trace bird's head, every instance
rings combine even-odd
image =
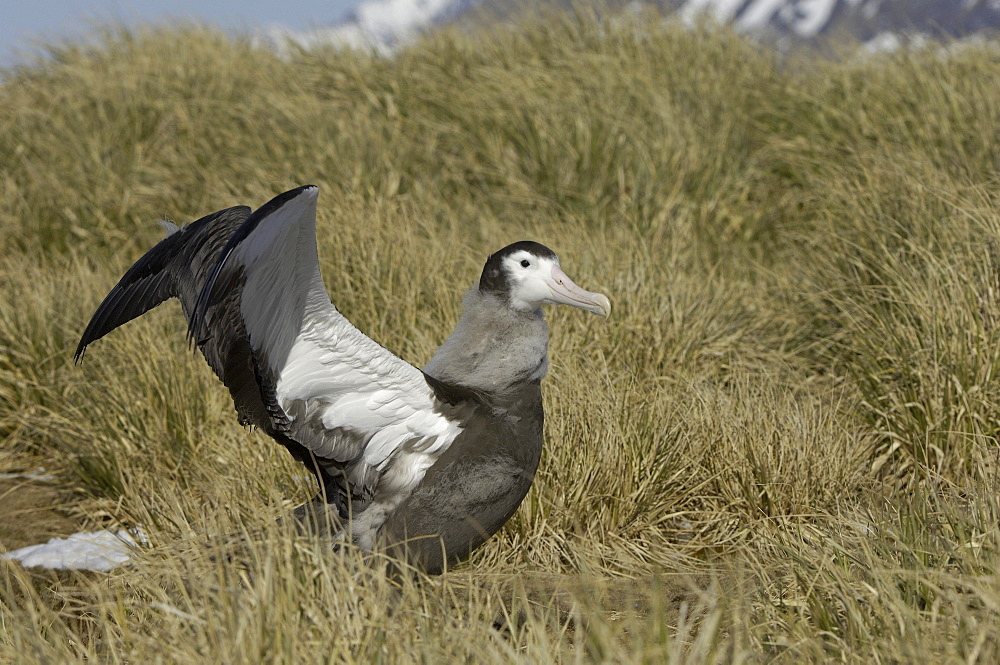
[[[507,246],[491,255],[485,264],[479,284],[479,291],[497,296],[508,303],[513,310],[534,311],[544,304],[564,304],[580,308],[607,317],[611,311],[611,304],[606,295],[585,290],[575,284],[561,269],[557,255],[545,246],[533,241],[520,241]]]

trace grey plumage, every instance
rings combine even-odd
[[[478,284],[468,291],[463,300],[464,309],[453,333],[437,351],[424,368],[426,373],[445,382],[458,384],[489,393],[505,393],[523,382],[543,378],[547,368],[548,326],[540,311],[519,311],[506,306],[498,296],[480,291]]]
[[[503,396],[474,397],[467,400],[472,409],[466,420],[468,426],[429,470],[423,480],[389,518],[381,534],[381,545],[391,553],[434,575],[465,557],[495,533],[510,519],[529,491],[542,454],[543,413],[540,384],[537,380],[524,383]]]
[[[478,284],[465,295],[463,313],[455,329],[421,373],[364,336],[333,307],[321,283],[315,245],[315,187],[305,186],[283,193],[254,212],[239,206],[206,216],[170,234],[135,263],[103,301],[84,332],[75,356],[79,361],[89,344],[172,296],[180,299],[193,341],[231,393],[241,424],[259,427],[284,446],[316,475],[321,491],[315,506],[328,513],[361,548],[384,548],[433,574],[482,544],[510,518],[530,488],[541,455],[543,419],[540,383],[547,370],[548,329],[541,312],[542,303],[568,304],[607,316],[611,306],[606,296],[581,290],[562,271],[554,252],[530,240],[515,243],[488,257]]]

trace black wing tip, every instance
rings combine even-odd
[[[253,213],[253,216],[259,219],[265,217],[280,208],[287,203],[305,193],[312,193],[318,196],[319,186],[308,184],[299,186],[284,192],[280,193],[264,204]]]
[[[186,245],[207,227],[214,224],[235,222],[238,227],[252,215],[252,209],[244,205],[237,205],[208,214],[183,226],[173,225],[168,234],[134,263],[104,299],[88,323],[73,357],[75,365],[81,362],[89,345],[125,323],[130,321],[170,298],[179,296],[173,265],[184,253]],[[195,341],[198,328],[189,320],[188,341]]]

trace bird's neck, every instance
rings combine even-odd
[[[541,381],[547,370],[548,327],[539,309],[532,312],[514,310],[496,296],[482,293],[474,286],[463,299],[464,310],[453,333],[437,351],[424,369],[427,374],[440,380],[495,395],[510,393],[526,383]]]

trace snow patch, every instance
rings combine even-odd
[[[694,22],[703,15],[707,15],[719,23],[727,23],[733,20],[744,3],[744,0],[688,0],[679,11],[679,15],[682,20],[689,24]]]
[[[453,0],[368,0],[357,7],[355,14],[357,24],[367,32],[384,37],[407,37],[426,27],[430,26],[435,18],[443,13],[453,4]]]
[[[934,19],[938,14],[928,9],[933,3],[918,3],[912,8],[900,0],[889,2],[885,0],[677,0],[669,5],[676,8],[675,16],[685,25],[694,25],[704,17],[721,25],[730,24],[741,32],[751,35],[763,34],[779,38],[779,45],[795,39],[808,40],[826,32],[834,19],[848,18],[847,29],[859,21],[870,24],[861,34],[878,25],[883,25],[887,32],[874,38],[867,47],[873,51],[899,48],[887,34],[896,29]],[[347,20],[336,25],[306,30],[295,30],[281,26],[273,26],[259,30],[252,39],[256,46],[270,48],[284,58],[299,49],[306,51],[326,47],[356,49],[389,56],[421,34],[462,14],[470,8],[479,5],[483,0],[365,0],[356,7]],[[953,5],[957,12],[1000,12],[1000,0],[942,0],[941,4]],[[985,16],[975,19],[987,27],[997,26],[1000,16]],[[644,4],[639,0],[630,0],[626,12]],[[960,22],[951,29],[959,30]]]
[[[889,31],[884,31],[879,33],[865,43],[864,46],[865,50],[870,53],[890,53],[898,51],[904,46],[903,40],[899,34]]]
[[[793,31],[800,37],[809,38],[819,34],[827,24],[837,4],[837,0],[800,0],[795,7],[795,11],[788,22]],[[789,5],[786,9],[793,6]]]
[[[754,32],[764,30],[770,23],[773,18],[785,3],[785,0],[757,0],[756,2],[752,2],[740,15],[736,23],[742,30]]]
[[[129,530],[86,532],[77,533],[64,538],[52,538],[47,543],[29,546],[0,555],[0,558],[19,561],[24,567],[41,567],[50,569],[108,571],[128,562],[131,557],[132,550],[141,544],[148,545],[148,540],[143,532],[137,527]]]
[[[687,0],[679,10],[679,17],[688,24],[692,24],[697,18],[704,15],[722,24],[733,23],[741,30],[747,32],[759,32],[765,30],[779,15],[799,37],[811,37],[822,31],[836,7],[838,0],[733,0]]]
[[[303,30],[296,30],[283,26],[275,25],[259,30],[252,38],[252,43],[259,48],[268,48],[274,51],[282,58],[287,58],[296,50],[309,51],[326,47],[371,51],[387,55],[392,53],[392,47],[379,41],[376,36],[366,32],[358,25],[352,23],[332,27]]]
[[[375,51],[387,55],[399,46],[413,39],[424,30],[430,27],[456,5],[456,0],[367,0],[356,7],[350,20],[339,25],[302,31],[294,30],[281,26],[271,26],[258,32],[253,41],[259,46],[269,46],[285,57],[295,48],[309,50],[325,46]]]

